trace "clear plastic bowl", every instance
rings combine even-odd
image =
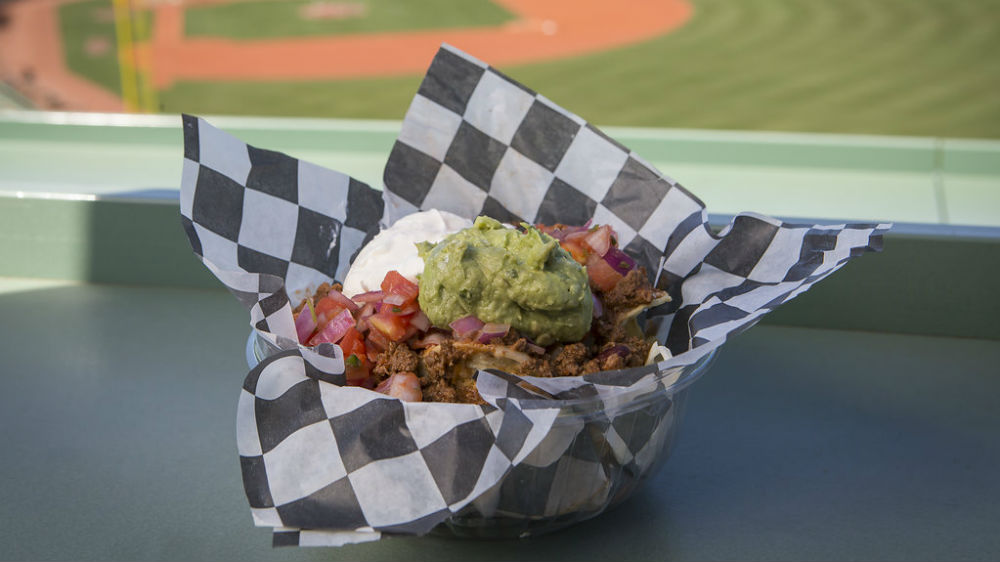
[[[596,516],[626,500],[660,468],[670,453],[677,435],[688,387],[711,367],[717,351],[712,351],[693,365],[661,371],[651,384],[617,395],[613,402],[587,398],[560,402],[560,410],[550,431],[533,452],[501,481],[460,511],[435,527],[431,534],[464,538],[488,539],[521,538],[549,533]],[[251,367],[278,349],[253,332],[247,344],[247,360]]]

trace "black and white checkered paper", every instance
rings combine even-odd
[[[382,192],[340,173],[275,152],[252,147],[194,117],[183,117],[185,152],[181,197],[182,222],[197,256],[250,310],[252,327],[278,351],[249,373],[241,394],[238,418],[238,445],[245,486],[256,524],[275,528],[275,545],[332,545],[376,539],[383,533],[422,534],[454,517],[500,517],[529,520],[595,515],[626,496],[647,476],[672,440],[679,411],[675,383],[687,367],[703,362],[722,343],[864,252],[879,250],[887,224],[798,225],[750,213],[740,215],[717,236],[710,230],[704,205],[681,186],[585,121],[466,54],[445,45],[436,55],[410,107],[386,166]],[[406,403],[363,389],[344,386],[342,350],[329,343],[310,350],[297,345],[289,295],[296,300],[324,281],[342,280],[358,249],[383,226],[417,210],[442,209],[471,218],[483,214],[512,223],[610,224],[617,231],[620,243],[675,300],[647,313],[646,331],[669,347],[675,357],[655,365],[579,377],[525,378],[498,372],[479,372],[476,384],[488,405]],[[602,406],[573,417],[581,398]],[[535,392],[517,385],[529,379]]]

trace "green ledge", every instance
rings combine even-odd
[[[881,254],[864,255],[810,291],[765,318],[766,324],[1000,339],[999,304],[991,280],[1000,277],[1000,142],[974,140],[610,128],[606,131],[705,200],[713,225],[721,225],[743,210],[806,222],[880,221],[896,223]],[[214,288],[221,286],[194,257],[179,222],[177,199],[182,153],[179,117],[51,113],[9,111],[0,113],[0,277],[82,281],[92,283]],[[389,122],[218,117],[211,122],[252,144],[278,150],[346,172],[376,186],[400,124]]]

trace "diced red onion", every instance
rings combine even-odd
[[[600,300],[596,295],[592,293],[593,309],[593,318],[601,318],[603,315],[603,305]]]
[[[351,297],[351,300],[357,303],[365,303],[381,301],[384,295],[383,291],[379,290],[371,291],[358,294]]]
[[[525,341],[527,350],[538,355],[545,355],[545,349],[538,345],[531,342]]]
[[[422,394],[419,380],[415,374],[410,372],[394,373],[374,389],[377,392],[409,402],[418,402],[422,401]]]
[[[535,226],[538,230],[552,237],[561,242],[564,238],[564,234],[560,229],[550,226],[540,224]]]
[[[306,344],[310,337],[316,329],[317,325],[313,311],[308,304],[301,309],[295,320],[295,325],[299,343]]]
[[[545,225],[535,225],[539,230],[561,242],[570,238],[580,238],[581,234],[585,236],[590,227],[591,222],[589,219],[586,224],[579,226],[555,225],[551,226]]]
[[[450,338],[444,333],[436,331],[427,333],[424,337],[411,342],[409,345],[414,348],[425,348],[434,345],[440,345]]]
[[[598,255],[605,256],[611,247],[611,240],[612,230],[610,226],[606,225],[602,225],[594,231],[589,233],[585,239],[587,246]]]
[[[382,299],[383,303],[392,305],[399,306],[403,305],[407,300],[404,296],[396,294],[386,294]]]
[[[588,220],[584,225],[576,226],[564,226],[561,230],[564,236],[564,237],[568,238],[572,236],[577,236],[581,233],[586,233],[590,230],[591,220]]]
[[[353,301],[352,299],[348,298],[340,292],[335,290],[331,290],[327,293],[327,297],[332,299],[342,306],[353,312],[357,312],[360,308],[358,304]]]
[[[494,339],[504,337],[509,331],[510,327],[508,324],[496,323],[487,323],[480,329],[480,333],[477,339],[478,343],[488,343]]]
[[[586,239],[589,235],[588,231],[584,230],[580,230],[564,236],[564,240],[569,242],[573,241],[580,242]]]
[[[464,338],[469,336],[483,327],[484,323],[473,315],[471,315],[452,321],[449,325],[457,338]]]
[[[623,358],[627,357],[631,352],[627,346],[623,345],[615,345],[598,354],[597,359],[600,360],[606,359],[612,355],[617,355]]]
[[[372,302],[369,302],[364,304],[361,308],[358,315],[359,320],[367,318],[375,314],[376,310],[376,304]]]
[[[357,315],[357,321],[356,328],[361,332],[365,332],[370,328],[368,321],[369,318],[376,313],[376,303],[372,302],[368,302],[362,306]]]
[[[617,272],[624,275],[636,267],[636,263],[633,259],[618,248],[612,246],[603,257],[605,261]]]
[[[355,326],[355,321],[350,311],[346,309],[344,309],[326,324],[309,342],[310,347],[323,343],[336,343],[340,341],[350,328]]]
[[[416,327],[419,331],[426,331],[431,328],[431,323],[429,319],[423,311],[419,310],[410,318],[411,325]]]

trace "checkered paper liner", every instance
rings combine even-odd
[[[252,327],[278,351],[251,370],[242,389],[238,418],[238,446],[246,491],[256,524],[275,528],[275,545],[333,545],[377,539],[381,533],[423,534],[455,514],[534,518],[559,517],[575,509],[597,513],[627,494],[647,474],[672,437],[678,414],[670,384],[726,341],[862,253],[879,250],[887,224],[798,225],[750,213],[739,215],[720,234],[712,234],[702,202],[633,153],[575,115],[466,54],[444,45],[434,59],[409,109],[386,166],[382,193],[345,175],[279,153],[252,147],[192,116],[183,116],[185,151],[180,205],[183,225],[197,256],[250,311]],[[670,348],[675,357],[655,365],[578,377],[534,378],[481,370],[476,384],[487,405],[404,403],[345,383],[342,351],[332,343],[305,350],[297,345],[289,294],[302,296],[323,281],[342,280],[356,252],[383,226],[417,210],[442,209],[470,218],[483,214],[512,223],[610,224],[618,234],[620,244],[675,300],[647,313],[646,331]],[[586,398],[604,406],[575,425],[556,420],[562,405]],[[529,499],[510,483],[542,482]],[[638,411],[627,404],[633,400],[656,405]],[[531,392],[516,384],[524,378],[538,390]]]

